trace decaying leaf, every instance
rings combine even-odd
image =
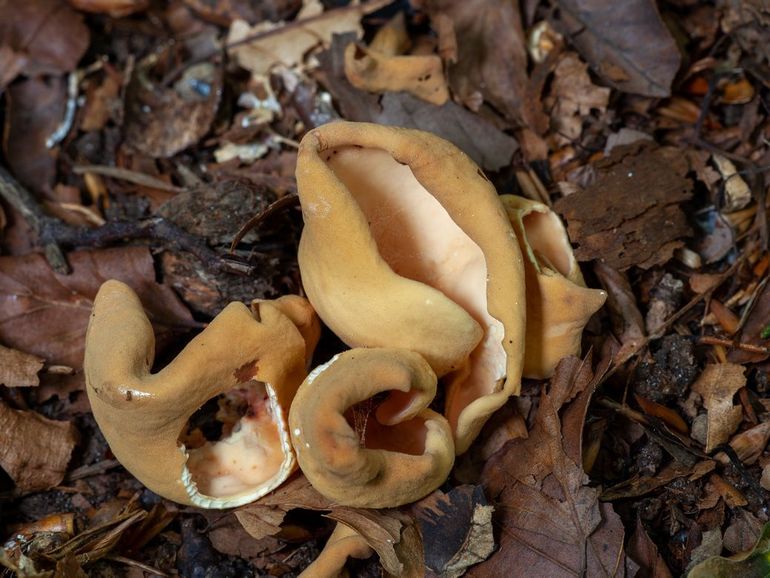
[[[724,182],[725,202],[723,210],[728,213],[736,211],[744,208],[752,201],[752,194],[750,188],[744,179],[738,172],[734,164],[728,159],[715,153],[712,158]]]
[[[391,0],[375,0],[362,4],[352,4],[346,7],[326,11],[319,15],[286,23],[277,24],[265,21],[251,28],[245,21],[237,20],[232,23],[227,37],[228,53],[240,66],[248,70],[254,75],[266,75],[273,66],[280,65],[290,67],[301,63],[308,52],[319,45],[329,46],[333,34],[355,31],[359,37],[362,33],[360,22],[362,17],[388,4]],[[253,36],[257,37],[252,42],[246,40]]]
[[[188,68],[172,87],[164,88],[152,82],[149,76],[153,58],[148,58],[138,66],[126,90],[126,119],[125,134],[127,144],[151,157],[169,157],[199,141],[208,131],[215,117],[222,92],[222,69],[210,63],[199,63]]]
[[[752,550],[743,554],[728,559],[720,556],[714,556],[702,561],[689,571],[686,578],[724,578],[757,577],[767,576],[770,571],[770,523],[766,523],[760,536]]]
[[[16,387],[35,386],[39,385],[39,378],[37,374],[43,366],[45,360],[36,356],[12,349],[0,345],[0,385],[5,385],[9,387]]]
[[[547,118],[542,109],[539,94],[530,94],[525,36],[520,16],[519,2],[508,0],[488,0],[469,2],[459,2],[451,0],[421,0],[413,3],[426,10],[434,22],[441,16],[450,18],[455,32],[457,48],[457,62],[450,66],[449,77],[454,94],[465,104],[480,103],[480,96],[511,120],[524,124],[540,135],[547,129]]]
[[[742,418],[742,409],[740,405],[734,405],[733,397],[738,390],[745,386],[746,380],[744,375],[745,367],[729,363],[707,365],[691,389],[702,396],[704,405],[707,410],[708,422],[706,452],[710,452],[716,447],[727,442],[732,434],[737,430]]]
[[[669,96],[673,78],[678,70],[681,58],[677,46],[660,17],[655,3],[651,0],[631,0],[621,3],[598,0],[559,0],[557,28],[571,41],[596,72],[610,85],[622,91],[648,96]]]
[[[494,497],[495,511],[500,514],[496,522],[501,527],[499,551],[488,560],[471,569],[470,576],[536,576],[563,577],[580,575],[595,576],[624,576],[626,567],[623,543],[623,527],[619,517],[609,504],[598,502],[598,490],[588,487],[588,477],[564,446],[565,438],[559,412],[566,403],[581,392],[574,386],[591,387],[591,380],[578,379],[582,362],[575,358],[567,358],[560,363],[552,380],[550,390],[543,393],[534,426],[528,439],[510,442],[488,462],[482,477],[487,494]],[[575,379],[561,379],[562,372],[573,375]]]
[[[658,549],[648,535],[640,518],[637,517],[636,528],[629,541],[627,549],[628,554],[640,567],[640,572],[637,576],[643,576],[649,578],[672,578],[672,575]]]
[[[56,175],[56,165],[57,151],[46,146],[46,142],[62,120],[66,103],[66,81],[64,77],[54,77],[46,79],[36,78],[26,79],[14,84],[8,89],[3,148],[8,165],[16,178],[33,192],[52,199],[52,191]]]
[[[45,74],[56,75],[74,70],[89,45],[90,39],[90,31],[83,21],[83,17],[67,5],[64,0],[32,0],[21,2],[14,0],[0,0],[0,66],[0,93],[21,70],[29,77]]]
[[[407,516],[396,510],[374,510],[336,506],[313,488],[304,476],[298,476],[286,483],[276,491],[254,503],[236,510],[235,515],[249,534],[257,540],[277,533],[287,512],[297,508],[318,511],[328,511],[326,516],[351,528],[364,537],[379,556],[384,569],[391,574],[400,575],[408,575],[416,567],[422,567],[422,546],[419,533],[413,530],[414,522]]]
[[[577,54],[570,52],[561,57],[554,71],[554,77],[549,98],[545,101],[551,104],[551,112],[552,124],[559,139],[563,144],[567,144],[578,139],[581,135],[583,119],[594,110],[605,112],[609,99],[611,89],[604,87],[599,87],[593,84],[587,71],[588,65],[581,61]]]
[[[14,410],[0,400],[0,465],[14,481],[17,487],[23,490],[42,490],[58,485],[63,479],[70,456],[77,440],[77,431],[72,423],[60,421],[50,420],[33,411]]]
[[[153,261],[146,247],[129,247],[96,251],[82,251],[70,253],[68,257],[72,270],[71,275],[61,275],[54,272],[41,254],[33,253],[18,257],[0,257],[0,341],[9,346],[41,357],[52,363],[77,368],[82,365],[85,334],[94,298],[101,284],[107,279],[117,279],[126,283],[136,291],[147,308],[151,320],[160,332],[159,338],[168,337],[170,330],[195,327],[195,323],[188,311],[170,288],[156,283]]]
[[[408,94],[385,94],[381,100],[382,111],[374,120],[379,123],[388,125],[415,128],[432,132],[456,145],[479,165],[488,170],[498,170],[509,163],[518,146],[515,140],[479,117],[451,101],[439,107],[424,102]]]
[[[425,550],[425,565],[435,573],[445,578],[456,578],[464,574],[467,568],[488,558],[495,548],[495,542],[492,525],[492,515],[494,508],[488,504],[482,486],[463,485],[454,488],[447,493],[437,490],[417,503],[413,507],[419,522]]]
[[[560,199],[555,207],[567,220],[570,240],[578,245],[574,255],[581,261],[597,259],[621,271],[633,265],[644,268],[663,263],[670,259],[675,248],[683,246],[681,238],[690,234],[690,227],[680,204],[691,197],[692,183],[686,176],[689,166],[678,149],[658,147],[643,140],[631,145],[616,147],[608,157],[595,163],[596,181],[584,190]]]

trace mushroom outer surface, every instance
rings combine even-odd
[[[515,233],[494,188],[474,162],[448,141],[426,132],[365,123],[335,122],[310,131],[300,143],[297,167],[298,188],[305,224],[299,248],[299,263],[307,296],[324,322],[350,347],[392,347],[413,350],[425,358],[439,377],[449,374],[446,415],[453,429],[457,450],[465,451],[489,416],[519,390],[524,349],[526,305],[523,264]]]
[[[87,389],[94,416],[117,459],[142,483],[157,494],[180,503],[207,508],[227,508],[251,502],[278,486],[296,468],[286,424],[286,412],[305,373],[306,346],[301,334],[290,318],[269,302],[259,303],[259,321],[242,303],[231,303],[163,369],[150,374],[154,356],[154,333],[137,295],[125,284],[112,280],[103,284],[96,297],[86,337],[85,370]],[[262,417],[246,416],[229,437],[188,451],[178,440],[190,416],[208,400],[226,392],[250,386],[257,386],[246,391],[264,393],[258,409]],[[202,483],[214,491],[208,494],[197,487]],[[195,461],[198,477],[188,466]]]
[[[587,288],[561,219],[546,205],[522,197],[502,194],[501,199],[517,233],[525,263],[527,312],[524,367],[523,374],[527,377],[541,379],[551,377],[560,359],[566,356],[579,354],[582,333],[590,317],[600,309],[606,300],[606,291]]]
[[[449,425],[441,415],[426,408],[436,394],[436,377],[428,364],[416,353],[397,349],[352,349],[336,356],[329,362],[316,368],[301,385],[290,411],[289,420],[292,438],[300,468],[317,491],[340,505],[372,508],[393,507],[419,499],[432,491],[445,481],[454,462],[454,448]],[[369,399],[386,391],[389,396],[377,406],[366,405]]]

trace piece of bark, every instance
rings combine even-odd
[[[608,157],[597,162],[594,166],[597,176],[595,182],[584,190],[560,199],[554,208],[568,221],[568,230],[571,241],[578,245],[574,255],[581,261],[597,259],[618,270],[624,270],[635,265],[645,269],[668,261],[676,248],[683,246],[681,238],[691,234],[691,230],[680,204],[690,198],[692,193],[692,181],[685,176],[690,167],[679,150],[671,148],[660,148],[644,140],[631,145],[616,147]]]

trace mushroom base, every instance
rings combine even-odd
[[[280,411],[277,418],[275,405],[265,385],[258,382],[252,382],[245,387],[233,390],[219,397],[216,418],[222,425],[222,435],[218,441],[203,440],[199,430],[195,430],[183,440],[186,446],[188,457],[186,466],[199,493],[214,498],[222,498],[253,491],[267,483],[281,471],[287,457],[282,432]]]

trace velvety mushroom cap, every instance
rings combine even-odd
[[[550,208],[543,204],[513,195],[501,195],[501,199],[515,228],[525,258],[527,315],[525,360],[523,375],[534,378],[547,378],[551,376],[560,359],[566,356],[579,354],[582,332],[590,317],[599,310],[606,300],[606,291],[587,288],[575,257],[562,221]]]
[[[280,310],[285,304],[259,303],[256,308],[258,319],[242,303],[231,303],[162,370],[151,375],[154,353],[153,330],[136,294],[123,283],[108,280],[97,294],[86,338],[85,371],[88,394],[94,416],[117,459],[153,492],[172,500],[201,507],[224,508],[251,502],[278,486],[295,468],[285,415],[306,370],[306,343],[293,321]],[[208,441],[188,449],[178,441],[190,416],[207,401],[223,393],[236,395],[248,404],[248,412],[224,432],[223,438],[216,442]]]
[[[444,417],[426,408],[436,394],[436,377],[428,364],[415,352],[393,349],[353,349],[340,354],[313,371],[302,384],[291,407],[289,419],[292,440],[300,467],[317,491],[341,505],[364,507],[392,507],[417,500],[432,491],[445,481],[454,462],[454,448],[449,427]],[[386,391],[388,396],[383,400],[371,399]]]
[[[452,144],[427,132],[361,123],[337,122],[309,131],[300,145],[297,167],[297,181],[305,224],[299,248],[299,262],[306,293],[323,321],[351,347],[394,347],[412,350],[423,356],[440,377],[449,374],[446,414],[454,432],[457,449],[464,452],[489,416],[519,390],[524,346],[525,306],[523,262],[514,231],[493,187],[476,164]]]

